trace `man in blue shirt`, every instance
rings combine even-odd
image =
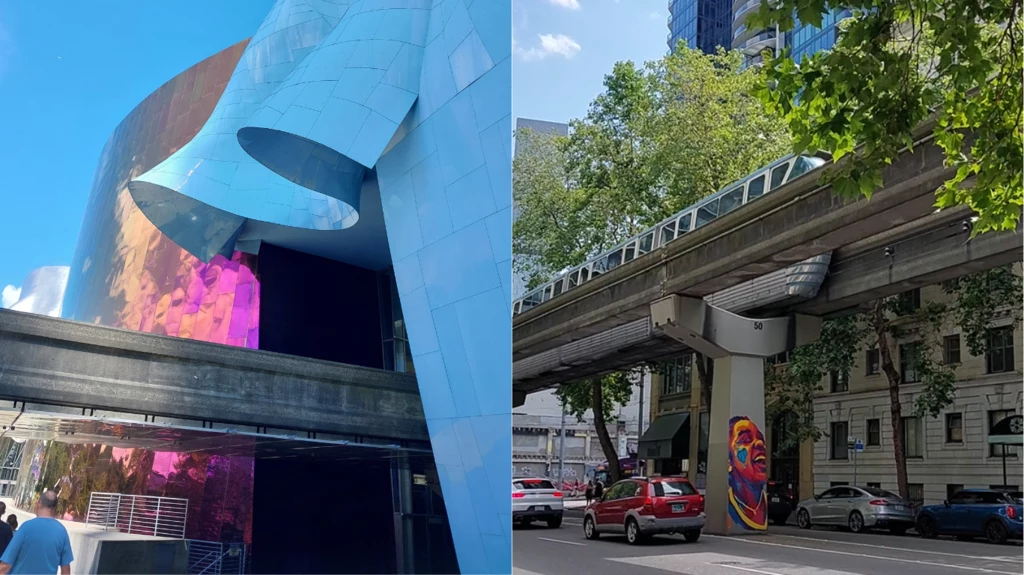
[[[56,574],[59,567],[61,575],[69,575],[73,557],[69,537],[66,529],[59,521],[53,518],[57,501],[57,494],[51,491],[46,491],[40,495],[35,518],[24,522],[16,532],[6,550],[0,558],[0,575],[15,574]]]

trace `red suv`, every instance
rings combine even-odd
[[[601,533],[624,533],[629,544],[636,544],[655,534],[667,534],[682,533],[687,541],[697,541],[705,524],[704,499],[684,477],[664,477],[652,478],[634,477],[616,483],[606,490],[600,500],[590,505],[586,510],[583,524],[585,536],[589,539],[597,539]]]

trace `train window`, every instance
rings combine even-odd
[[[593,275],[595,276],[607,271],[608,267],[608,258],[603,257],[594,262],[593,267]]]
[[[517,315],[522,312],[521,311],[523,303],[522,301],[518,301],[514,304],[513,315]]]
[[[674,221],[664,225],[661,229],[661,238],[660,245],[663,246],[675,239],[675,223]]]
[[[762,195],[764,191],[764,184],[765,176],[762,174],[750,181],[748,185],[747,195],[748,201]]]
[[[579,272],[575,271],[570,273],[568,277],[568,284],[567,291],[577,286],[578,282]]]
[[[580,271],[580,278],[579,282],[580,284],[584,283],[588,281],[590,277],[589,270],[588,268],[582,268]]]
[[[611,270],[619,266],[622,262],[622,254],[621,250],[620,250],[608,255],[607,262],[607,270]]]
[[[728,192],[721,197],[719,213],[723,215],[732,211],[741,206],[743,201],[743,188],[739,187]]]
[[[635,258],[636,254],[636,242],[631,243],[624,249],[623,262],[628,262]]]
[[[544,289],[542,302],[550,300],[553,297],[552,292],[554,286],[552,284],[545,287]]]
[[[536,305],[537,305],[543,301],[543,292],[534,292],[526,296],[526,297],[523,301],[527,309]]]
[[[773,190],[780,186],[783,183],[786,172],[789,166],[789,163],[783,163],[772,170],[769,191]]]
[[[718,217],[719,198],[715,198],[715,199],[699,207],[696,214],[696,221],[695,228],[699,228],[709,223]]]
[[[639,254],[642,254],[650,252],[653,246],[654,233],[649,233],[641,238],[639,241]]]
[[[563,290],[563,278],[558,278],[553,285],[554,290],[553,293],[553,297],[561,294]]]
[[[691,230],[691,219],[693,212],[688,212],[679,218],[678,223],[678,228],[677,237]]]
[[[801,156],[796,159],[794,163],[793,169],[786,181],[792,180],[815,168],[814,163],[811,158]]]

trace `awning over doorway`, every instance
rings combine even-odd
[[[689,412],[660,415],[653,420],[639,441],[638,448],[638,455],[645,459],[686,459],[689,455],[689,436],[690,432],[689,417]]]
[[[992,426],[989,432],[988,440],[988,444],[999,445],[1024,446],[1024,416],[1020,415],[1012,415],[1001,420]]]

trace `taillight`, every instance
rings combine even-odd
[[[563,497],[563,492],[561,491],[555,491],[553,494],[554,497],[558,498]]]
[[[653,513],[653,498],[649,496],[645,498],[643,506],[644,511],[649,513]]]
[[[1006,509],[1006,516],[1012,519],[1016,519],[1017,515],[1017,513],[1014,507],[1010,506],[1009,505]]]
[[[525,497],[525,494],[521,492],[513,492],[512,494],[512,498],[521,498]]]
[[[891,504],[885,500],[881,499],[877,499],[879,500],[873,500],[869,502],[869,505],[876,506],[886,506]]]

